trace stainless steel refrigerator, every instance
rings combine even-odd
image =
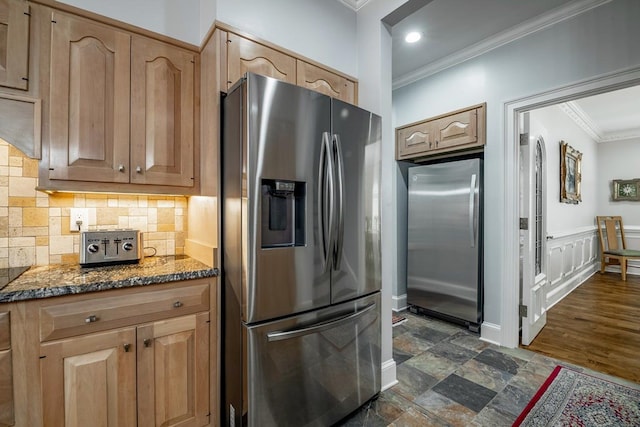
[[[412,167],[408,171],[407,301],[415,312],[419,310],[467,325],[471,329],[477,331],[482,320],[483,272],[482,227],[482,158],[473,158]]]
[[[223,299],[222,426],[326,426],[337,422],[379,393],[381,368],[380,333],[380,163],[381,133],[380,118],[370,112],[318,93],[270,78],[249,73],[229,91],[223,102],[222,185]]]

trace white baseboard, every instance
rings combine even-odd
[[[408,309],[407,308],[407,294],[397,296],[393,295],[392,298],[392,311],[397,312]]]
[[[481,335],[480,340],[491,343],[496,345],[500,345],[501,341],[501,329],[500,325],[495,324],[487,322],[483,322],[481,326]]]
[[[396,375],[396,363],[392,358],[382,363],[381,371],[381,392],[393,386],[398,383]]]

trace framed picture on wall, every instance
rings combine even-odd
[[[576,204],[581,201],[581,168],[582,154],[563,141],[560,141],[560,201],[564,203]]]
[[[613,180],[612,197],[612,201],[640,201],[640,179],[624,180],[617,179]]]

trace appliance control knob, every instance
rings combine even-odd
[[[125,251],[129,251],[133,249],[133,243],[129,242],[126,242],[123,244],[123,248]]]
[[[93,254],[98,252],[99,250],[99,246],[96,244],[90,244],[89,246],[88,244],[87,250],[88,252]]]

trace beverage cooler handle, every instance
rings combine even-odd
[[[475,247],[475,241],[476,233],[474,217],[475,211],[475,199],[476,179],[476,174],[472,174],[471,177],[470,189],[469,198],[469,221],[470,243],[471,248]]]
[[[323,256],[323,271],[326,272],[331,268],[332,250],[334,243],[334,169],[331,152],[331,137],[329,132],[323,132],[319,164],[317,201],[318,199],[318,220],[320,244]],[[325,191],[328,190],[328,198]],[[328,219],[328,228],[326,225]]]
[[[334,134],[333,140],[335,148],[337,168],[336,174],[338,179],[336,203],[337,207],[337,222],[338,230],[337,230],[335,255],[334,264],[334,269],[339,271],[342,256],[344,232],[344,205],[345,201],[344,186],[344,164],[342,156],[342,152],[340,138],[339,134]]]
[[[350,314],[341,316],[334,319],[307,327],[286,331],[281,331],[271,332],[266,335],[269,342],[277,341],[295,338],[315,333],[319,333],[336,327],[363,315],[376,307],[376,303],[374,302],[360,310]]]

